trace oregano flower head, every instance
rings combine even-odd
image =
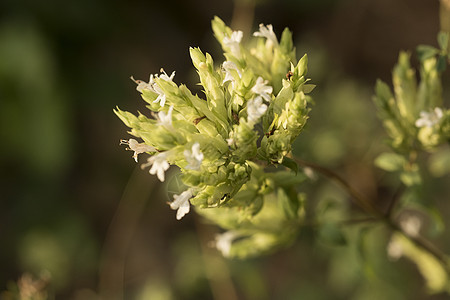
[[[282,189],[290,189],[305,177],[296,175],[292,171],[281,169],[277,172],[267,172],[263,170],[271,165],[278,166],[288,161],[287,155],[291,152],[292,144],[303,128],[308,118],[310,98],[307,94],[315,87],[307,83],[307,55],[297,61],[290,31],[285,28],[279,43],[271,25],[261,25],[251,38],[255,41],[244,42],[243,32],[230,30],[217,16],[212,22],[213,31],[223,49],[226,60],[220,64],[214,64],[213,57],[197,48],[190,48],[190,55],[203,89],[203,95],[193,94],[187,87],[174,81],[175,71],[169,76],[162,68],[160,75],[150,75],[149,82],[133,79],[150,112],[149,117],[144,114],[135,115],[117,108],[114,112],[131,130],[132,136],[142,139],[142,144],[131,138],[126,144],[135,152],[134,158],[145,151],[151,155],[142,166],[163,181],[170,165],[178,166],[186,190],[175,197],[170,207],[177,210],[177,219],[181,219],[190,209],[192,203],[202,215],[218,212],[222,217],[212,217],[216,223],[234,232],[233,236],[245,237],[256,229],[253,222],[261,210],[272,207],[266,203],[276,200],[272,195],[280,192],[276,184],[284,176],[296,177]],[[286,226],[283,222],[298,214],[300,198],[294,192],[292,198],[285,201],[293,201],[298,204],[292,206],[289,213],[275,214],[279,221],[271,220],[276,224],[268,243],[263,243],[260,250],[269,250],[286,239],[276,231]],[[225,253],[233,256],[233,246],[227,246]],[[245,251],[234,255],[243,256],[251,253]]]

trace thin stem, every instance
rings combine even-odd
[[[339,175],[333,171],[313,163],[309,162],[296,158],[293,159],[300,165],[304,167],[308,167],[320,173],[326,177],[334,181],[346,190],[352,198],[354,204],[358,207],[365,212],[377,217],[383,217],[383,214],[379,210],[379,209],[375,207],[371,201],[362,195],[358,192],[344,179]]]
[[[211,241],[211,233],[206,225],[198,223],[198,219],[195,219],[196,230],[200,243],[202,256],[204,264],[206,276],[209,282],[213,298],[216,300],[237,300],[238,296],[231,277],[230,271],[223,257],[217,255],[217,251],[213,247],[209,247],[207,243]]]
[[[337,183],[353,198],[353,203],[359,207],[363,211],[378,220],[382,221],[394,231],[400,232],[409,239],[417,246],[428,252],[440,262],[450,276],[450,268],[449,261],[444,253],[437,248],[428,240],[421,236],[412,236],[408,234],[397,224],[391,219],[391,212],[389,209],[387,215],[380,212],[378,208],[374,206],[372,202],[367,198],[366,198],[359,193],[343,178],[333,171],[313,163],[304,161],[297,158],[293,159],[301,166],[310,168]],[[397,197],[395,195],[394,201]]]
[[[439,261],[440,261],[443,266],[448,274],[450,275],[450,268],[449,261],[446,254],[444,253],[428,240],[421,236],[420,235],[414,236],[408,234],[399,226],[390,219],[386,219],[386,223],[390,226],[392,230],[402,233],[405,236],[417,246],[421,248],[429,253],[433,256]]]
[[[404,185],[400,185],[397,189],[392,197],[391,202],[390,200],[389,205],[385,214],[387,218],[391,218],[393,214],[394,209],[405,189],[405,187]]]

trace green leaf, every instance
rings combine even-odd
[[[436,48],[432,46],[426,45],[419,45],[416,50],[417,52],[418,57],[420,61],[424,61],[428,59],[433,57],[439,53],[439,49]]]
[[[442,51],[447,52],[448,48],[449,37],[449,33],[447,32],[441,31],[440,33],[439,31],[437,38],[439,45],[442,50]]]
[[[347,244],[347,240],[341,229],[335,224],[333,223],[325,223],[320,227],[319,234],[319,239],[324,242],[335,246],[342,246]]]
[[[306,76],[308,68],[307,66],[308,62],[308,58],[306,53],[299,61],[296,68],[296,72],[298,72],[298,77]]]
[[[288,157],[284,157],[283,162],[282,160],[282,165],[290,169],[296,173],[297,175],[298,171],[298,166],[296,162],[292,159]]]
[[[395,95],[399,112],[406,126],[413,128],[416,118],[418,114],[416,110],[416,101],[417,81],[415,71],[411,66],[410,61],[410,54],[407,52],[400,52],[398,62],[394,68],[392,77],[393,81]]]
[[[406,160],[402,155],[394,153],[383,153],[377,157],[374,162],[375,165],[383,170],[391,172],[403,170],[403,168],[406,162]]]
[[[280,49],[281,49],[283,53],[288,55],[292,52],[293,48],[292,34],[288,28],[285,28],[282,34],[280,42]]]
[[[273,181],[275,185],[282,187],[286,187],[298,185],[304,181],[308,178],[303,172],[294,173],[291,171],[277,171],[279,172],[269,173],[270,177]]]
[[[402,254],[407,257],[415,263],[426,282],[427,287],[430,293],[437,293],[445,291],[449,292],[449,279],[447,273],[441,263],[433,256],[429,253],[423,250],[417,246],[406,237],[398,233],[397,233],[392,236],[391,242],[397,243],[401,248],[403,253]]]
[[[305,84],[303,87],[303,92],[306,94],[311,93],[314,89],[317,86],[314,84]]]
[[[301,206],[303,198],[300,194],[299,196],[295,190],[295,189],[286,190],[280,187],[277,191],[277,199],[286,218],[286,219],[293,220],[298,218],[299,214],[299,210]]]
[[[437,62],[437,71],[440,72],[444,72],[446,70],[447,64],[447,56],[445,55],[440,55]]]
[[[401,181],[407,186],[412,187],[410,186],[420,185],[422,182],[421,176],[417,170],[413,170],[415,171],[406,171],[401,173],[400,176]]]

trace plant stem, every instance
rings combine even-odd
[[[388,214],[383,214],[377,207],[373,205],[373,202],[356,191],[348,182],[335,172],[319,165],[296,158],[293,158],[301,167],[308,167],[337,183],[352,197],[354,204],[358,206],[361,210],[379,220],[382,221],[394,231],[401,233],[413,242],[417,246],[428,252],[440,262],[448,274],[450,275],[450,268],[449,261],[446,255],[432,244],[430,241],[421,236],[412,236],[408,234],[397,224],[392,219],[392,212],[388,210]]]
[[[383,213],[376,207],[373,204],[370,200],[366,198],[358,192],[344,179],[339,175],[333,171],[313,163],[309,162],[296,158],[293,159],[300,165],[304,167],[308,167],[330,179],[337,183],[347,191],[352,198],[354,204],[360,208],[360,209],[369,214],[380,218],[384,217]]]

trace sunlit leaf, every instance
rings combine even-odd
[[[386,171],[390,171],[390,172],[402,170],[406,161],[406,160],[402,155],[394,153],[383,153],[377,157],[374,162],[376,166]]]
[[[450,291],[450,282],[447,273],[441,263],[433,256],[429,252],[425,251],[417,246],[402,234],[397,233],[392,236],[392,242],[397,243],[401,248],[402,254],[414,262],[417,266],[420,272],[426,281],[426,285],[430,293],[437,293],[445,291]]]

